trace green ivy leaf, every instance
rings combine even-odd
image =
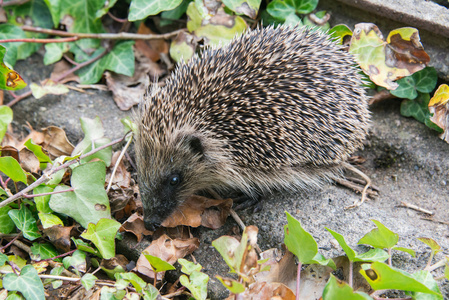
[[[5,263],[9,261],[8,256],[2,253],[0,253],[0,268],[2,265],[3,267]]]
[[[81,239],[75,239],[73,236],[71,239],[74,243],[76,245],[77,249],[86,252],[91,253],[101,258],[103,258],[102,257],[99,251],[94,247],[89,244],[91,243],[88,243]]]
[[[428,238],[423,237],[419,238],[418,239],[418,240],[424,243],[430,247],[435,254],[441,251],[442,250],[440,245],[434,240],[432,238]]]
[[[125,272],[127,273],[116,273],[114,278],[118,280],[121,279],[125,280],[127,283],[131,283],[138,293],[140,293],[147,285],[147,283],[137,275],[135,273],[129,272]]]
[[[145,252],[143,252],[144,255],[149,262],[154,271],[157,273],[170,270],[175,270],[175,267],[158,257],[150,255]]]
[[[373,229],[363,237],[359,240],[358,244],[367,244],[379,249],[387,248],[391,248],[396,245],[399,239],[399,235],[393,232],[385,226],[380,222],[376,220],[371,220],[378,228]]]
[[[34,243],[31,247],[32,259],[36,261],[38,261],[52,258],[59,255],[58,251],[56,249],[52,244],[48,243]],[[54,260],[58,261],[61,261],[60,257],[59,258]]]
[[[255,19],[258,13],[259,8],[261,3],[261,0],[222,0],[223,4],[238,15],[245,15],[253,19]]]
[[[45,168],[47,163],[51,163],[51,160],[48,155],[44,153],[41,146],[37,145],[30,139],[28,139],[25,143],[24,145],[31,151],[33,152],[38,159],[41,164],[41,169],[44,170]]]
[[[86,255],[83,251],[77,250],[70,256],[68,256],[63,259],[63,264],[66,269],[68,269],[73,266],[75,272],[78,276],[82,276],[81,275],[80,271],[85,273],[86,269]]]
[[[297,13],[300,14],[308,14],[312,12],[317,6],[319,0],[274,0],[268,4],[267,9],[268,13],[277,19],[282,20],[286,20],[289,15]]]
[[[48,8],[50,12],[54,27],[56,28],[59,26],[60,14],[60,8],[61,0],[44,0],[44,1]]]
[[[128,76],[132,76],[134,72],[134,62],[133,41],[127,41],[116,44],[112,51],[100,59],[79,70],[77,73],[80,77],[80,81],[84,84],[92,84],[98,82],[101,78],[105,70],[109,70],[121,74]],[[97,56],[104,52],[104,48],[98,48],[91,57],[82,57],[81,54],[76,55],[78,63],[81,58],[84,61]]]
[[[8,213],[11,209],[11,207],[7,206],[5,206],[0,208],[0,233],[4,234],[8,234],[12,232],[16,226],[15,225]],[[1,267],[1,263],[0,265]]]
[[[171,24],[174,22],[171,20],[175,20],[180,19],[183,14],[186,13],[187,8],[190,2],[189,0],[182,0],[181,4],[172,10],[164,11],[161,14],[161,19],[159,23],[160,26],[166,26]]]
[[[398,80],[397,82],[399,86],[395,90],[391,90],[390,93],[395,96],[401,98],[406,98],[412,100],[418,96],[418,92],[425,93],[430,93],[435,87],[437,83],[438,76],[436,70],[432,67],[427,67],[422,70],[411,75]]]
[[[394,247],[391,249],[395,250],[405,252],[409,254],[414,257],[416,257],[416,254],[414,250],[408,248],[402,247]]]
[[[441,133],[444,130],[440,128],[430,120],[431,116],[428,106],[430,99],[430,95],[426,93],[424,94],[419,93],[417,98],[413,100],[408,100],[404,99],[401,103],[400,114],[406,117],[412,117],[429,127]]]
[[[60,0],[60,19],[65,18],[70,20],[66,23],[67,31],[74,33],[101,33],[105,32],[101,20],[96,18],[96,13],[104,6],[105,0],[79,0],[75,1],[69,0]],[[90,51],[98,48],[100,44],[100,40],[96,39],[83,39],[76,42],[76,44],[84,50]]]
[[[226,279],[218,275],[216,275],[216,277],[231,293],[235,294],[239,294],[244,292],[245,290],[245,285],[235,280],[230,279]]]
[[[413,278],[411,275],[401,270],[391,267],[386,264],[379,262],[375,262],[371,264],[363,264],[360,272],[365,279],[366,279],[373,289],[377,290],[390,289],[395,289],[414,292],[419,292],[437,295],[442,295],[437,292],[431,290],[427,286]]]
[[[286,212],[288,224],[284,226],[284,242],[290,252],[292,252],[298,259],[302,263],[306,263],[314,259],[318,252],[318,248],[317,244],[312,235],[303,229],[299,221]]]
[[[12,122],[13,118],[13,113],[11,109],[7,106],[0,106],[0,144],[7,130],[8,125]]]
[[[86,163],[74,168],[72,172],[71,184],[74,191],[56,194],[51,195],[50,202],[50,207],[53,211],[65,214],[73,218],[85,228],[91,223],[96,224],[101,218],[110,218],[110,207],[108,198],[104,187],[106,170],[105,165],[102,161],[93,161],[95,162]],[[65,185],[61,185],[55,188],[55,192],[70,189],[70,187]]]
[[[91,223],[88,224],[87,231],[80,235],[83,238],[92,241],[99,251],[104,259],[109,259],[115,256],[115,237],[119,228],[120,228],[121,224],[114,220],[110,219],[100,219],[96,225]]]
[[[319,264],[323,266],[327,266],[333,268],[331,269],[336,270],[336,266],[334,261],[331,259],[326,259],[322,254],[318,253],[317,253],[315,257],[310,261],[305,264]]]
[[[200,272],[202,268],[202,266],[198,263],[194,263],[187,260],[183,258],[179,258],[178,261],[178,263],[182,266],[181,271],[182,272],[190,276],[193,271],[197,271]]]
[[[62,286],[63,282],[62,280],[50,279],[45,279],[44,281],[44,285],[46,285],[51,282],[53,289],[56,289]],[[50,270],[50,275],[58,276],[61,275],[64,270],[65,270],[63,266],[57,266],[59,267],[52,268],[51,272]]]
[[[7,10],[8,23],[18,26],[29,25],[42,28],[51,29],[53,25],[50,12],[48,8],[43,0],[35,0],[14,6],[9,6]],[[24,43],[18,46],[17,59],[25,59],[38,50],[42,45],[38,43]],[[45,34],[31,32],[25,32],[25,36],[28,38],[44,38],[48,36]]]
[[[207,297],[207,284],[209,280],[209,276],[201,272],[195,271],[193,271],[190,276],[189,278],[185,275],[181,275],[179,279],[181,284],[187,288],[191,293],[193,297],[197,300],[205,300]]]
[[[337,241],[340,245],[350,261],[354,262],[357,254],[351,247],[349,247],[345,241],[344,237],[340,234],[326,227],[325,226],[326,231],[327,229],[331,234]]]
[[[86,291],[90,290],[94,285],[95,287],[95,283],[98,278],[92,274],[88,273],[81,278],[81,283],[86,290]]]
[[[432,275],[429,271],[421,270],[411,275],[411,277],[412,277],[418,281],[426,286],[434,292],[440,294],[438,295],[431,294],[419,292],[410,292],[406,294],[409,294],[413,299],[420,300],[443,300],[443,297],[436,281]]]
[[[50,213],[54,212],[52,211],[49,205],[50,197],[52,195],[44,195],[46,196],[42,196],[34,197],[34,202],[35,200],[37,210],[42,213]],[[53,192],[54,189],[50,187],[44,185],[40,185],[33,190],[33,194],[40,194]]]
[[[0,39],[11,39],[26,38],[25,32],[18,27],[10,24],[0,24]],[[14,66],[17,60],[18,52],[19,47],[25,43],[22,42],[15,43],[1,43],[2,46],[7,49],[6,53],[3,60],[7,64],[12,67]]]
[[[56,225],[60,225],[62,226],[64,225],[61,219],[57,216],[51,213],[38,213],[39,220],[40,220],[43,227],[45,229],[49,228]]]
[[[372,298],[365,293],[361,292],[354,292],[350,286],[344,282],[337,280],[332,273],[323,291],[322,298],[324,300],[344,299],[347,300],[372,300]]]
[[[115,4],[118,1],[116,0],[108,0],[110,1],[105,1],[104,6],[96,12],[96,19],[98,19],[100,18],[109,12],[110,8],[112,8]]]
[[[27,265],[21,269],[20,276],[13,273],[6,274],[3,279],[3,286],[6,290],[11,291],[19,291],[26,299],[45,300],[44,288],[42,282],[39,277],[37,272],[32,265]]]
[[[10,178],[15,182],[19,182],[19,181],[24,183],[27,184],[27,178],[26,174],[23,170],[18,162],[13,157],[7,156],[5,157],[0,157],[0,171]]]
[[[340,45],[343,44],[343,41],[346,36],[352,36],[352,32],[350,28],[346,25],[344,24],[340,24],[335,26],[329,30],[329,34],[336,40],[337,40]]]
[[[40,237],[41,236],[37,227],[36,220],[33,216],[30,210],[23,204],[22,204],[20,209],[14,209],[9,211],[8,214],[18,229],[22,231],[24,237],[32,241]]]
[[[144,297],[143,295],[144,300],[156,300],[160,298],[160,295],[158,289],[156,288],[151,284],[147,284],[146,288],[144,290]]]
[[[171,10],[179,6],[182,0],[132,0],[130,5],[128,19],[131,22],[143,19],[150,15],[156,15],[162,11],[166,11]]]
[[[110,139],[104,137],[104,129],[100,118],[98,116],[94,119],[91,119],[82,117],[80,118],[81,128],[85,135],[83,139],[75,148],[72,153],[72,156],[87,153],[92,150],[92,145],[97,148],[111,142]],[[88,162],[96,158],[102,160],[108,167],[111,163],[112,155],[112,147],[108,147],[96,153],[81,160],[81,162]]]

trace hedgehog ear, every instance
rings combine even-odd
[[[202,142],[200,138],[196,136],[189,136],[188,140],[188,144],[194,154],[203,155],[204,153],[204,148]]]

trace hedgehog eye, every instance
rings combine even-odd
[[[180,183],[181,179],[179,175],[178,174],[174,174],[169,177],[169,184],[172,186],[176,186]]]

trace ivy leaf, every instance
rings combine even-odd
[[[391,249],[395,250],[405,252],[409,254],[414,257],[416,257],[416,254],[414,250],[408,248],[402,247],[394,247]]]
[[[138,293],[140,293],[147,285],[147,283],[137,275],[135,273],[129,272],[125,272],[127,273],[117,273],[114,275],[117,280],[122,279],[126,281],[127,282],[131,283]]]
[[[387,248],[391,248],[396,245],[399,239],[399,235],[393,232],[385,226],[380,222],[376,220],[371,220],[378,228],[373,229],[363,237],[359,240],[358,244],[367,244],[379,249]]]
[[[352,36],[352,32],[350,28],[346,25],[342,24],[340,24],[333,27],[329,30],[329,34],[338,41],[339,44],[342,45],[345,37],[349,36],[350,37]]]
[[[175,267],[170,264],[167,262],[156,256],[151,255],[146,252],[143,252],[143,253],[145,257],[148,261],[153,269],[156,273],[162,272],[170,270],[175,270]]]
[[[292,14],[308,14],[312,12],[317,6],[319,0],[274,0],[268,4],[267,9],[268,13],[277,19],[281,20],[285,20]]]
[[[180,19],[183,14],[186,13],[187,8],[190,2],[189,0],[182,0],[181,4],[175,8],[171,10],[163,11],[161,14],[161,21],[160,19],[159,24],[162,28],[162,26],[166,26],[171,24],[174,22],[171,20],[175,20]]]
[[[6,157],[0,157],[0,172],[2,172],[12,180],[15,182],[19,182],[19,181],[24,183],[27,184],[27,178],[26,174],[23,170],[18,162],[14,158],[9,156],[4,156]]]
[[[245,15],[253,19],[255,19],[258,13],[259,8],[261,3],[261,0],[222,0],[223,4],[238,15]]]
[[[134,41],[128,41],[119,43],[106,55],[100,59],[81,69],[76,73],[80,76],[80,81],[84,84],[90,84],[98,82],[101,78],[105,70],[109,70],[121,74],[128,76],[132,76],[134,73],[134,54],[133,47]],[[95,57],[104,51],[104,48],[99,48],[91,57]]]
[[[11,207],[7,206],[5,206],[0,208],[0,233],[4,234],[8,234],[12,232],[16,226],[15,225],[8,213],[11,209]],[[1,263],[0,265],[1,267]]]
[[[6,274],[3,279],[3,286],[6,290],[11,291],[19,291],[26,299],[45,300],[44,288],[42,282],[39,277],[37,272],[32,265],[27,265],[21,269],[20,276],[13,273]]]
[[[97,19],[96,15],[97,11],[103,7],[105,0],[79,0],[75,1],[69,0],[60,0],[60,18],[64,20],[64,24],[66,24],[67,31],[74,33],[101,33],[105,32],[100,19]],[[100,40],[96,39],[83,39],[76,42],[76,44],[86,51],[91,51],[98,48],[100,44]]]
[[[231,293],[235,294],[239,294],[244,292],[245,291],[245,287],[244,284],[232,279],[227,279],[222,277],[218,275],[216,275],[216,277]]]
[[[18,27],[10,24],[0,24],[0,39],[11,39],[26,38],[25,32]],[[7,63],[9,66],[13,67],[17,60],[18,51],[18,47],[24,44],[23,42],[19,42],[15,43],[1,43],[2,46],[8,50],[4,55],[3,61]]]
[[[130,5],[128,19],[131,22],[143,19],[150,15],[156,15],[162,11],[166,11],[171,10],[177,7],[181,4],[182,0],[133,0]]]
[[[96,18],[98,19],[100,18],[109,12],[110,8],[112,8],[115,4],[118,1],[116,0],[108,0],[110,1],[105,1],[104,6],[96,12]]]
[[[56,194],[51,195],[50,202],[50,207],[53,211],[65,214],[73,218],[85,228],[91,223],[95,224],[102,218],[110,218],[110,207],[108,198],[104,187],[106,170],[105,165],[102,161],[96,161],[87,163],[74,168],[72,172],[71,184],[74,191]],[[55,188],[55,192],[71,189],[65,185],[61,185]]]
[[[97,248],[104,259],[109,259],[115,256],[115,237],[119,228],[120,228],[121,224],[114,220],[110,219],[100,219],[96,225],[91,223],[88,224],[87,231],[80,235],[83,238],[92,241]]]
[[[81,278],[81,283],[86,290],[86,291],[90,290],[94,285],[95,287],[95,283],[98,278],[92,274],[88,273]]]
[[[372,300],[372,298],[365,293],[361,292],[354,292],[350,286],[344,282],[338,280],[331,274],[329,279],[323,291],[322,298],[324,300],[344,299],[347,300]]]
[[[430,99],[429,94],[425,93],[426,94],[419,93],[417,98],[413,100],[408,100],[406,99],[402,101],[400,111],[401,115],[408,117],[412,117],[429,127],[441,133],[443,130],[437,125],[433,123],[430,119],[432,117],[430,112],[428,106]]]
[[[4,59],[7,52],[5,47],[1,45],[0,46],[0,87],[1,89],[12,90],[16,90],[24,88],[26,84],[20,75],[15,71],[10,68],[4,63]],[[2,138],[4,137],[0,135],[1,139]],[[5,110],[2,111],[5,113]]]
[[[50,12],[48,8],[43,0],[33,0],[19,5],[9,6],[7,10],[8,23],[18,26],[29,25],[42,28],[51,29],[53,25]],[[17,59],[25,59],[38,50],[42,45],[38,43],[24,43],[18,46]],[[46,38],[46,34],[31,32],[25,32],[25,36],[28,38]]]
[[[188,275],[189,275],[194,271],[201,271],[202,267],[199,263],[194,263],[187,260],[183,258],[179,258],[178,261],[178,263],[182,266],[181,271],[182,272]]]
[[[23,203],[20,209],[14,209],[9,211],[8,214],[18,229],[22,231],[24,237],[32,241],[40,237],[40,236],[36,221],[31,212]]]
[[[50,12],[54,27],[56,28],[59,26],[60,14],[60,6],[61,0],[44,0],[44,1],[48,8]]]
[[[80,118],[81,128],[85,135],[83,139],[75,148],[72,153],[72,156],[83,154],[87,153],[92,150],[92,145],[97,148],[106,144],[110,142],[110,139],[104,137],[104,129],[100,118],[98,116],[94,119],[91,119],[82,117]],[[81,160],[81,162],[87,162],[97,158],[101,160],[108,166],[111,164],[112,154],[112,147],[108,147],[98,152]]]
[[[411,275],[411,277],[423,284],[434,292],[440,294],[440,295],[433,295],[426,293],[420,292],[416,292],[406,293],[411,295],[413,299],[422,300],[428,299],[431,300],[443,300],[443,297],[436,281],[432,275],[429,271],[421,270],[420,270]]]
[[[418,240],[424,243],[430,247],[433,253],[434,251],[435,255],[436,253],[440,252],[442,248],[441,247],[436,241],[431,238],[420,237],[422,238],[418,238]]]
[[[322,254],[318,253],[317,253],[315,257],[310,261],[305,264],[319,264],[323,266],[327,266],[333,268],[331,269],[336,270],[336,266],[334,261],[331,259],[326,259]]]
[[[299,221],[286,212],[288,224],[284,226],[284,242],[290,252],[292,252],[298,259],[302,263],[306,263],[310,261],[315,257],[318,252],[318,248],[317,244],[312,235],[303,229]]]
[[[77,250],[70,256],[68,256],[63,259],[63,264],[66,269],[68,269],[73,266],[75,272],[79,277],[81,273],[86,271],[86,253],[82,251],[78,250]]]
[[[57,216],[51,213],[38,213],[39,220],[40,220],[44,229],[46,229],[56,225],[60,225],[62,226],[64,225],[61,219]]]
[[[396,83],[400,85],[394,90],[390,91],[391,94],[399,98],[406,98],[412,100],[418,96],[418,92],[425,93],[430,93],[435,87],[437,83],[438,76],[436,70],[432,67],[427,67],[422,70],[411,75],[398,80]]]
[[[51,43],[45,44],[45,53],[43,61],[44,61],[44,65],[49,65],[59,61],[62,57],[64,53],[68,52],[70,50],[70,46],[69,44],[64,42],[65,43]]]
[[[0,106],[0,144],[7,130],[8,125],[12,122],[13,118],[13,113],[11,109],[7,106]],[[1,49],[1,45],[0,47]]]
[[[48,243],[34,243],[31,247],[32,259],[36,261],[52,258],[59,255],[58,251],[56,249],[52,244]],[[54,260],[58,261],[61,261],[60,257],[59,258]]]
[[[365,279],[366,279],[373,289],[377,290],[390,289],[395,289],[413,292],[419,292],[437,295],[442,295],[439,293],[431,290],[424,284],[420,282],[415,279],[411,275],[404,271],[391,267],[386,264],[379,262],[375,262],[371,264],[363,264],[360,272]]]
[[[209,280],[209,276],[204,273],[196,271],[193,271],[189,278],[185,275],[181,275],[179,279],[181,284],[187,288],[191,293],[194,298],[198,300],[205,300],[207,297],[207,284]]]

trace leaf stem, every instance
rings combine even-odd
[[[74,188],[69,188],[71,189],[68,189],[60,191],[56,191],[45,193],[38,194],[34,194],[30,195],[26,194],[23,195],[24,198],[31,198],[44,196],[56,194],[68,192],[74,191]]]
[[[40,260],[39,262],[47,261],[51,261],[55,259],[60,258],[73,254],[77,249],[73,249],[75,250],[72,250],[68,252],[62,254],[51,258]]]
[[[50,180],[50,176],[63,169],[69,166],[78,162],[82,159],[111,146],[121,142],[125,139],[127,135],[126,135],[121,138],[113,141],[109,143],[94,149],[87,153],[82,155],[77,159],[70,160],[63,164],[57,167],[53,168],[47,173],[43,174],[40,178],[30,185],[24,189],[0,203],[0,208],[5,206],[14,201],[22,197],[27,193],[31,191],[38,186]]]
[[[164,39],[168,39],[173,37],[177,35],[181,32],[185,32],[185,29],[182,29],[168,33],[162,34],[138,34],[125,32],[117,33],[73,33],[59,30],[55,30],[36,27],[25,25],[20,28],[25,31],[43,33],[56,36],[72,37],[76,37],[79,39],[84,39],[89,38],[98,39],[121,40],[143,40]]]
[[[111,188],[114,177],[118,167],[131,142],[132,142],[133,136],[132,132],[128,141],[122,150],[114,166],[114,168],[110,177],[110,179],[107,187],[106,192],[109,192],[110,188]]]
[[[16,240],[21,236],[22,236],[22,233],[21,232],[15,236],[9,243],[4,246],[0,248],[0,252],[1,250],[3,254],[3,250],[7,248]]]
[[[391,252],[392,248],[388,248],[388,252],[389,256],[388,261],[389,266],[392,266],[392,250]]]
[[[349,280],[349,285],[352,289],[353,287],[353,263],[350,259],[349,262],[349,277],[348,282]]]
[[[297,300],[301,299],[299,298],[300,288],[300,277],[302,265],[302,262],[298,261],[297,273],[296,290],[296,300]]]

